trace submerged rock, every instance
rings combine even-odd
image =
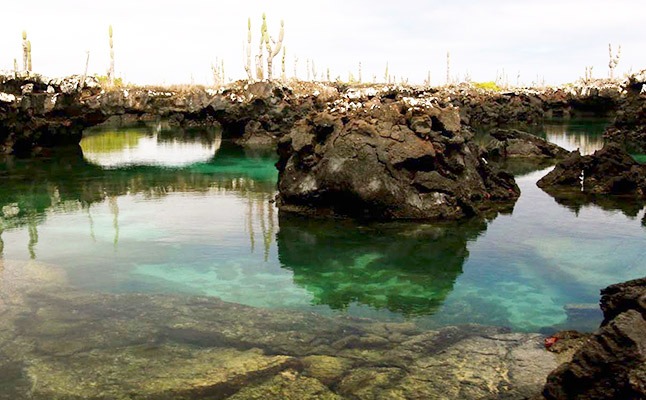
[[[328,112],[315,113],[297,123],[279,145],[279,159],[278,205],[281,210],[313,215],[344,216],[387,219],[455,219],[477,215],[487,210],[513,205],[520,193],[511,174],[493,170],[480,155],[480,149],[472,140],[472,135],[460,127],[458,110],[452,107],[442,108],[436,104],[404,99],[395,101],[375,98],[367,104],[359,103],[355,109],[332,109]]]
[[[565,157],[569,152],[561,147],[535,135],[515,129],[494,129],[488,133],[495,139],[487,144],[486,149],[489,158],[494,159],[517,158],[541,158],[552,159]]]
[[[548,399],[639,399],[646,398],[646,321],[644,317],[646,313],[646,278],[640,279],[610,286],[602,291],[601,306],[604,313],[604,321],[600,329],[591,336],[574,355],[571,361],[562,365],[549,375],[543,394]]]
[[[9,305],[0,309],[0,398],[16,400],[29,399],[105,398],[118,399],[291,399],[400,398],[474,399],[489,398],[522,399],[538,394],[546,374],[556,366],[556,356],[544,350],[540,334],[512,334],[503,328],[469,325],[427,330],[411,322],[390,323],[344,316],[330,317],[290,310],[269,310],[228,303],[212,297],[132,294],[102,294],[81,292],[68,287],[64,280],[40,279],[61,273],[56,267],[32,264],[30,268],[39,271],[36,275],[6,263],[0,270],[0,299]]]
[[[562,190],[579,191],[585,193],[599,195],[619,195],[641,199],[646,199],[646,166],[638,163],[618,145],[610,143],[591,155],[583,156],[578,152],[574,152],[564,160],[556,165],[555,169],[538,181],[537,185],[548,192]]]

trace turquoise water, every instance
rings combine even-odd
[[[141,127],[133,130],[94,132],[82,142],[83,150],[40,160],[7,159],[0,167],[0,217],[2,256],[6,260],[32,260],[63,267],[70,285],[89,291],[205,294],[252,306],[312,311],[325,314],[362,316],[383,320],[414,320],[429,326],[465,323],[479,323],[506,326],[522,332],[568,328],[593,329],[600,321],[597,307],[599,290],[609,284],[646,275],[646,234],[644,211],[637,205],[610,202],[596,205],[585,199],[551,198],[534,184],[551,166],[515,167],[522,194],[512,213],[491,220],[440,224],[413,223],[359,224],[349,221],[322,221],[279,215],[273,203],[277,175],[274,165],[276,158],[272,149],[245,150],[219,138],[219,133],[207,130],[164,136],[157,127]],[[583,126],[569,130],[567,124],[545,129],[546,135],[559,135],[562,145],[594,151],[601,143],[593,126],[588,136]]]

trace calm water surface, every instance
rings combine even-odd
[[[217,296],[227,301],[262,307],[313,311],[326,314],[363,316],[384,320],[413,319],[429,326],[464,323],[478,323],[507,326],[519,332],[568,328],[592,329],[600,322],[597,307],[599,290],[609,284],[646,275],[646,232],[640,207],[622,203],[593,204],[581,199],[554,199],[534,185],[552,167],[519,165],[514,167],[522,194],[512,213],[486,222],[473,221],[443,224],[401,223],[361,225],[348,221],[311,221],[297,217],[279,216],[273,202],[277,173],[274,166],[276,159],[272,149],[245,150],[219,138],[217,131],[178,132],[160,126],[92,132],[80,143],[84,151],[43,160],[8,160],[0,166],[0,228],[4,260],[34,260],[63,267],[72,286],[94,292],[184,293]],[[540,131],[545,137],[569,149],[578,148],[587,153],[601,147],[603,123],[548,124]]]

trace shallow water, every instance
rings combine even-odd
[[[82,141],[83,154],[74,153],[43,160],[11,160],[0,168],[0,191],[2,255],[5,260],[34,260],[62,267],[71,286],[96,293],[181,293],[215,296],[227,301],[260,307],[314,311],[322,314],[359,316],[391,321],[414,320],[425,326],[477,323],[510,327],[518,331],[548,331],[565,328],[594,329],[601,319],[597,307],[599,290],[609,284],[646,275],[646,230],[641,222],[645,211],[624,202],[598,205],[571,199],[554,199],[536,187],[535,182],[550,170],[550,166],[515,166],[522,194],[512,213],[487,222],[474,221],[442,224],[398,223],[362,225],[348,221],[310,221],[297,217],[279,216],[272,202],[277,175],[273,150],[245,150],[223,140],[214,131],[176,132],[158,126],[124,131],[94,132]],[[544,135],[564,146],[591,152],[602,145],[597,122],[590,124],[553,124],[543,128]]]

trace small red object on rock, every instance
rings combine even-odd
[[[545,348],[549,350],[558,340],[558,338],[553,336],[546,338],[544,341]]]

